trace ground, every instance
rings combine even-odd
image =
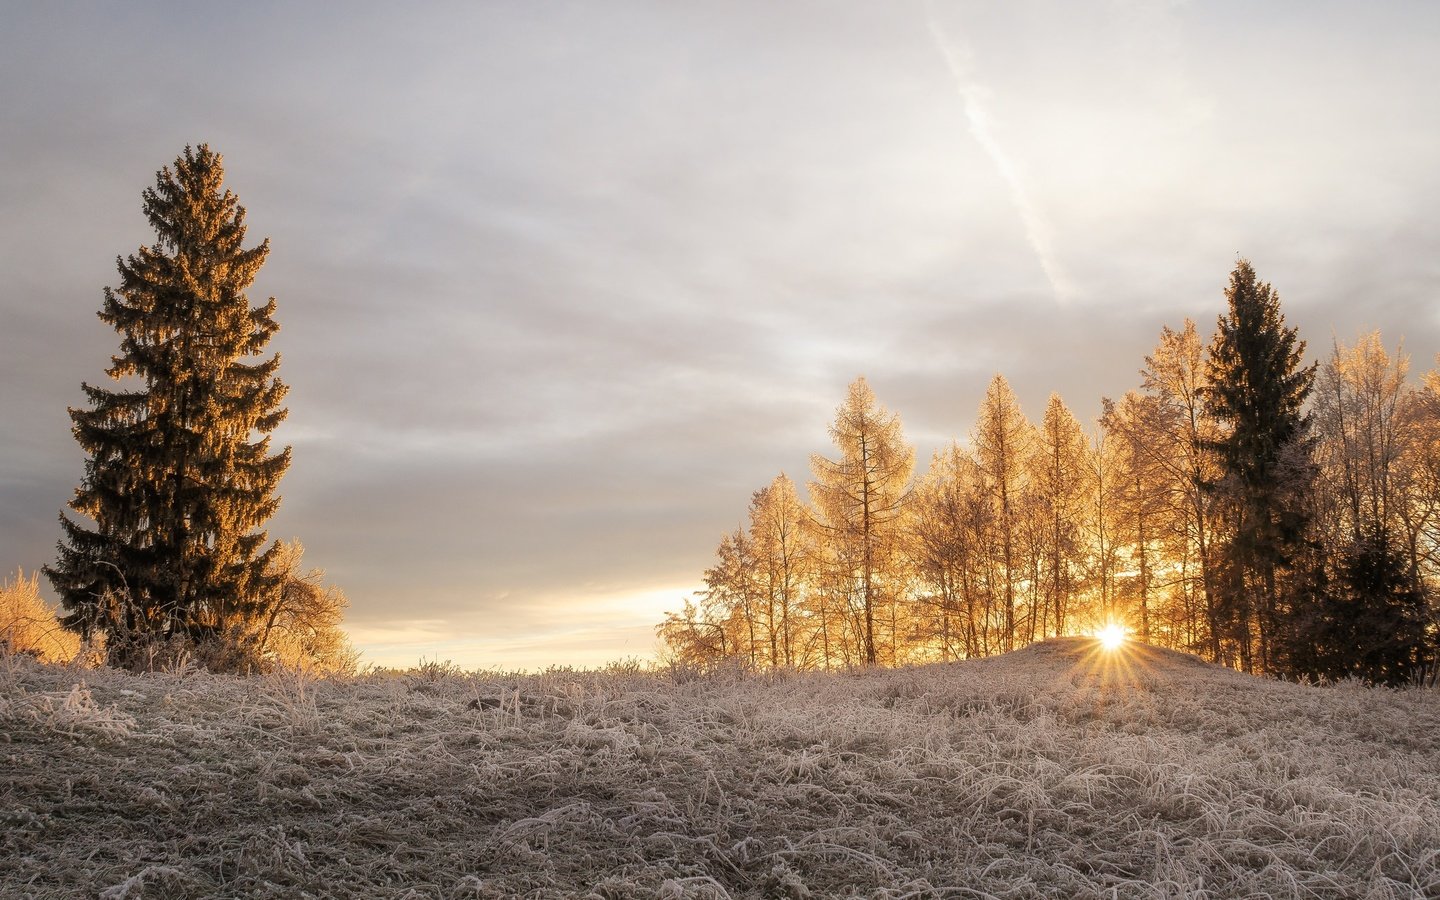
[[[462,674],[435,665],[407,673],[322,682],[291,674],[244,680],[187,670],[138,676],[43,665],[12,656],[0,664],[0,897],[727,897],[1440,897],[1440,691],[1287,685],[1219,669],[1182,654],[1135,646],[1107,655],[1090,639],[1051,640],[993,660],[859,673],[684,677],[674,673],[553,671],[538,675]]]

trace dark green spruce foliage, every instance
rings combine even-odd
[[[1357,677],[1370,682],[1397,686],[1411,681],[1423,672],[1431,656],[1426,637],[1427,601],[1424,589],[1411,574],[1405,557],[1383,529],[1370,529],[1335,559],[1336,574],[1323,602],[1309,609],[1299,620],[1301,638],[1295,675],[1332,678]]]
[[[230,639],[277,587],[278,576],[266,571],[273,549],[261,527],[277,509],[276,488],[291,459],[289,448],[271,454],[269,434],[285,417],[286,386],[276,378],[279,354],[257,360],[277,329],[274,299],[252,309],[245,293],[268,255],[268,240],[244,249],[245,211],[223,184],[222,157],[202,144],[157,173],[156,185],[142,193],[144,210],[158,241],[119,261],[120,287],[106,290],[99,317],[121,335],[120,350],[106,374],[123,385],[113,390],[83,384],[90,408],[70,410],[74,435],[90,459],[70,507],[93,521],[93,529],[61,513],[64,534],[56,564],[46,570],[67,609],[65,624],[86,636],[104,634],[113,662],[143,666],[145,653],[164,641],[193,646]]]
[[[1206,410],[1224,426],[1224,436],[1213,444],[1223,474],[1216,487],[1229,538],[1219,549],[1217,589],[1218,617],[1226,643],[1246,671],[1284,672],[1296,635],[1289,622],[1299,606],[1309,603],[1313,579],[1308,576],[1308,489],[1313,480],[1310,415],[1303,409],[1315,378],[1315,367],[1300,365],[1305,346],[1294,329],[1285,327],[1278,296],[1268,283],[1259,282],[1249,262],[1241,259],[1232,273],[1226,293],[1229,312],[1220,317],[1207,362]]]

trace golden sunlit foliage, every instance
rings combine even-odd
[[[726,536],[702,602],[668,618],[658,631],[674,657],[696,662],[727,657],[752,665],[806,668],[921,662],[995,655],[1053,635],[1088,634],[1111,625],[1144,643],[1185,650],[1238,668],[1311,678],[1353,675],[1391,683],[1435,677],[1440,620],[1435,600],[1440,579],[1440,374],[1431,373],[1420,388],[1406,383],[1406,357],[1387,355],[1377,333],[1351,348],[1338,344],[1319,374],[1319,393],[1306,404],[1312,370],[1298,365],[1303,343],[1284,324],[1274,291],[1242,259],[1225,294],[1230,307],[1207,351],[1193,321],[1163,330],[1134,390],[1103,402],[1103,413],[1089,434],[1055,393],[1037,426],[1027,419],[1004,377],[997,374],[984,395],[971,436],[936,453],[926,473],[911,481],[913,454],[901,435],[899,417],[880,408],[864,378],[853,383],[830,431],[841,458],[815,457],[810,506],[787,498],[786,522],[797,522],[777,570],[774,551],[756,553],[757,536],[767,531],[763,509],[752,505],[750,529]],[[1268,407],[1243,386],[1268,384]]]
[[[67,662],[74,658],[80,649],[80,639],[61,625],[54,611],[40,598],[37,572],[27,576],[22,570],[0,585],[0,653],[25,653],[47,662]]]
[[[853,383],[829,431],[840,457],[833,460],[818,454],[811,457],[814,479],[809,488],[815,504],[817,567],[822,576],[829,609],[838,611],[841,625],[832,637],[842,654],[871,666],[878,662],[881,643],[891,647],[890,662],[894,663],[900,604],[904,593],[904,569],[901,551],[902,526],[909,499],[909,483],[914,465],[914,449],[904,442],[899,417],[880,406],[863,376]],[[830,615],[821,615],[824,646],[832,646]],[[877,633],[889,632],[890,640],[877,639]]]
[[[263,601],[257,613],[249,622],[247,641],[256,657],[268,666],[299,669],[326,675],[354,673],[359,656],[340,627],[348,601],[340,587],[324,584],[324,571],[317,568],[303,569],[304,546],[297,540],[279,544],[270,563],[278,584],[277,590]]]

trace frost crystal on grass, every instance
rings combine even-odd
[[[0,665],[0,896],[571,897],[1440,897],[1440,697],[1436,692],[1306,687],[1252,678],[1137,644],[1100,655],[1088,639],[1060,639],[992,660],[891,671],[672,679],[663,673],[566,671],[527,676],[446,672],[319,681],[291,674],[244,680],[189,671],[143,675],[73,670],[14,659]]]

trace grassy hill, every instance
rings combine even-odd
[[[1135,646],[1110,655],[1079,638],[1054,640],[996,659],[895,671],[693,679],[638,672],[461,675],[437,669],[327,683],[289,675],[247,680],[189,672],[137,676],[0,661],[0,897],[631,897],[1440,897],[1440,692],[1303,687],[1242,676],[1176,653]]]

